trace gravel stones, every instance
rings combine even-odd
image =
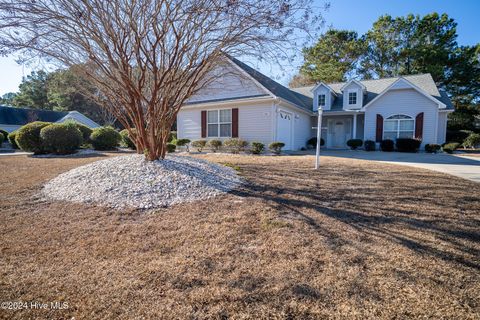
[[[61,200],[82,203],[93,203],[119,209],[128,207],[142,209],[150,209],[210,198],[227,192],[239,185],[241,181],[234,169],[192,157],[168,155],[165,160],[160,160],[151,162],[145,161],[143,155],[130,155],[110,158],[73,169],[54,178],[45,185],[42,191],[46,198],[52,200]]]

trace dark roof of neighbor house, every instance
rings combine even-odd
[[[9,125],[24,125],[30,122],[34,121],[55,122],[66,116],[70,112],[62,112],[46,110],[33,109],[10,107],[11,106],[0,105],[0,124]]]
[[[312,107],[313,103],[312,97],[303,94],[292,90],[282,85],[261,73],[253,68],[242,62],[237,59],[227,55],[228,58],[240,68],[248,74],[253,78],[274,95],[283,99],[291,103],[309,111],[312,111]]]
[[[433,79],[430,74],[420,74],[416,75],[410,75],[379,79],[375,80],[368,80],[358,81],[366,87],[366,96],[364,100],[364,105],[368,104],[371,101],[396,81],[402,77],[425,92],[446,105],[447,109],[454,109],[453,105],[450,100],[446,92],[438,89]],[[343,96],[341,89],[347,82],[340,82],[327,84],[335,93],[336,95],[331,111],[342,110]],[[290,89],[309,97],[313,99],[313,92],[311,91],[316,85],[312,86],[302,87]]]

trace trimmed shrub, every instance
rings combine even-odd
[[[12,148],[17,149],[19,149],[19,147],[16,142],[16,137],[17,131],[15,131],[11,132],[8,136],[8,140],[12,146]]]
[[[244,140],[237,138],[232,138],[225,140],[223,144],[225,146],[224,147],[228,148],[232,153],[237,154],[241,151],[244,151],[247,146],[248,146],[248,142]]]
[[[213,139],[215,140],[209,140],[207,143],[208,147],[214,152],[218,151],[222,145],[222,141]]]
[[[130,149],[135,150],[136,148],[136,146],[132,139],[131,140],[130,135],[127,129],[122,129],[124,130],[120,131],[121,141],[122,146],[126,147]]]
[[[4,135],[0,133],[0,148],[5,139]]]
[[[472,133],[464,140],[463,145],[464,147],[469,148],[474,148],[480,145],[480,134],[478,133]]]
[[[110,127],[101,127],[93,129],[90,139],[91,143],[95,150],[112,150],[116,148],[119,144],[122,138],[120,134],[114,128]]]
[[[88,143],[90,138],[91,132],[92,134],[92,129],[74,120],[69,120],[61,124],[66,124],[74,126],[82,133],[82,143]]]
[[[314,137],[310,138],[307,142],[307,146],[311,146],[312,148],[316,148],[317,141],[317,137]],[[321,138],[320,141],[320,146],[324,146],[325,142],[323,138]]]
[[[189,152],[189,145],[191,141],[188,139],[179,139],[176,141],[176,145],[180,147],[184,146],[186,147],[186,151]]]
[[[462,144],[467,137],[471,134],[473,133],[473,131],[467,130],[447,130],[446,135],[446,140],[448,143],[452,142],[456,142]]]
[[[426,144],[425,147],[425,151],[428,153],[437,153],[441,148],[441,146],[437,144]]]
[[[364,147],[365,151],[375,151],[376,149],[376,145],[375,141],[370,140],[366,140],[364,143]]]
[[[286,145],[282,142],[273,142],[269,144],[269,150],[273,153],[277,155],[281,154],[282,148]]]
[[[447,143],[443,145],[442,150],[447,153],[452,154],[460,145],[460,143],[454,142],[450,143]]]
[[[3,139],[4,137],[3,141],[7,141],[9,133],[6,131],[2,129],[0,129],[0,134],[3,135]]]
[[[203,148],[205,148],[207,141],[205,140],[198,140],[191,142],[191,146],[195,148],[198,152],[202,152]]]
[[[385,139],[380,142],[380,149],[385,152],[390,152],[394,151],[394,141],[389,139]]]
[[[421,144],[421,140],[408,138],[398,138],[396,141],[396,147],[399,152],[417,152]]]
[[[363,145],[363,141],[360,139],[349,139],[346,144],[353,150],[355,150]]]
[[[52,123],[47,122],[43,122],[37,121],[36,122],[32,122],[23,126],[18,130],[16,135],[15,140],[20,149],[37,154],[43,153],[44,150],[40,136],[40,130]]]
[[[175,152],[176,149],[176,145],[172,143],[167,143],[167,151],[168,153],[172,153]]]
[[[254,142],[251,143],[251,147],[250,150],[252,154],[260,154],[264,151],[264,147],[265,147],[263,143],[254,141]]]
[[[173,143],[177,140],[177,131],[171,131],[168,138],[168,142]]]
[[[42,143],[43,147],[46,152],[58,154],[67,154],[75,152],[81,145],[83,140],[82,133],[75,124],[50,124],[40,130],[40,136]]]

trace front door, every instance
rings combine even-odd
[[[334,126],[333,145],[333,147],[338,148],[346,147],[345,146],[345,124],[343,120],[336,120]]]
[[[283,149],[286,150],[292,150],[292,130],[293,118],[293,114],[283,111],[279,111],[277,118],[277,141],[283,142],[285,145]]]

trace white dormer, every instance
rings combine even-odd
[[[310,90],[313,94],[313,111],[317,111],[319,106],[320,106],[325,110],[330,110],[336,95],[334,91],[326,84],[322,82]]]
[[[344,84],[341,89],[343,93],[343,109],[346,110],[354,109],[358,109],[362,108],[363,104],[364,95],[366,94],[366,87],[360,82],[356,80],[352,80]]]

